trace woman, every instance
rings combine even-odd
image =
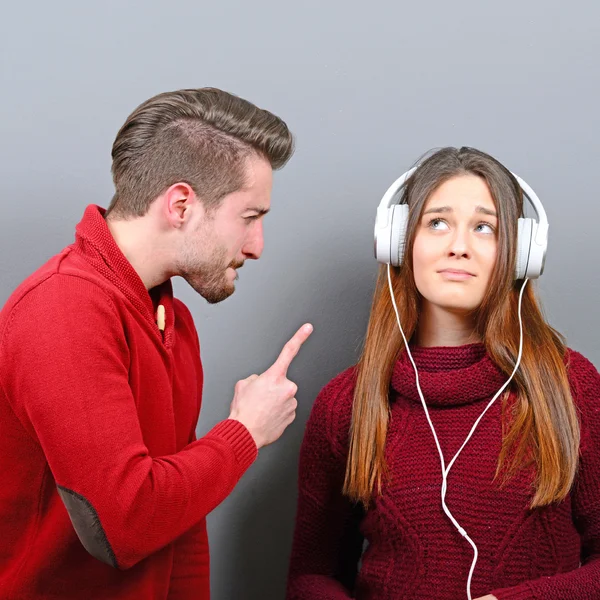
[[[320,393],[311,413],[301,451],[298,510],[288,585],[288,599],[445,600],[470,597],[488,600],[528,599],[569,600],[600,598],[600,375],[585,357],[566,348],[560,335],[544,321],[532,286],[515,279],[518,219],[523,209],[523,193],[515,177],[493,157],[471,148],[444,148],[424,160],[405,184],[401,202],[409,205],[405,255],[399,267],[381,267],[360,363],[333,379]],[[443,478],[440,453],[446,470],[479,418],[479,423]],[[420,385],[397,323],[397,315],[412,352]],[[441,489],[444,478],[445,497],[449,515],[442,508]],[[489,404],[510,379],[506,392]],[[388,283],[399,311],[396,316]],[[428,418],[439,439],[438,449]]]

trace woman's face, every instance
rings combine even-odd
[[[482,178],[472,175],[461,175],[452,178],[441,185],[427,200],[417,230],[413,248],[413,267],[416,286],[425,301],[440,308],[454,312],[467,312],[479,308],[487,288],[496,262],[498,221],[495,205],[487,184]]]

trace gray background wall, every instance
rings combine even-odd
[[[289,372],[300,386],[298,419],[277,444],[264,450],[233,493],[208,519],[212,548],[212,583],[214,600],[282,598],[294,517],[297,456],[305,422],[319,388],[356,359],[366,322],[376,267],[372,254],[372,231],[376,205],[387,186],[423,152],[440,145],[473,145],[491,153],[529,181],[544,202],[552,228],[547,267],[539,286],[549,319],[575,346],[600,367],[597,309],[599,295],[599,111],[600,4],[595,1],[528,0],[429,2],[241,1],[118,2],[3,2],[0,26],[0,257],[0,304],[24,277],[73,239],[73,228],[88,203],[107,204],[111,196],[110,147],[118,128],[134,107],[155,93],[184,87],[217,86],[241,95],[283,116],[297,136],[297,155],[275,179],[273,209],[266,222],[266,247],[262,260],[243,269],[235,296],[211,308],[179,280],[175,291],[190,305],[200,333],[206,374],[205,401],[198,429],[200,435],[226,416],[236,380],[269,367],[285,340],[307,319],[317,328]]]

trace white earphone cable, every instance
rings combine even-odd
[[[440,457],[442,476],[441,496],[442,506],[445,513],[459,532],[469,543],[473,547],[474,555],[467,582],[467,594],[468,600],[472,600],[471,593],[471,581],[478,558],[478,550],[476,545],[452,514],[446,504],[447,478],[451,468],[461,452],[474,433],[483,416],[511,382],[521,362],[523,345],[523,329],[521,311],[523,293],[528,280],[524,280],[519,296],[518,313],[520,332],[519,349],[517,359],[513,370],[509,378],[489,402],[481,414],[475,422],[463,443],[446,468],[443,453],[420,386],[418,371],[410,350],[408,342],[403,331],[400,318],[393,291],[390,266],[388,263],[387,272],[390,295],[398,324],[408,356],[415,372],[417,390]]]

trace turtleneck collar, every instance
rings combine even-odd
[[[106,210],[96,205],[90,205],[86,208],[83,218],[76,227],[76,240],[73,248],[103,276],[119,289],[126,296],[145,318],[156,327],[156,312],[153,299],[165,308],[165,328],[163,336],[165,345],[169,347],[173,333],[174,318],[172,285],[170,279],[152,290],[152,296],[146,288],[140,277],[126,258],[116,243],[104,218]]]
[[[427,405],[453,406],[470,403],[489,398],[495,394],[508,378],[490,359],[483,343],[454,347],[411,347],[411,352],[418,368],[420,385]],[[394,366],[391,382],[393,389],[406,399],[420,402],[416,385],[414,369],[405,350]]]

